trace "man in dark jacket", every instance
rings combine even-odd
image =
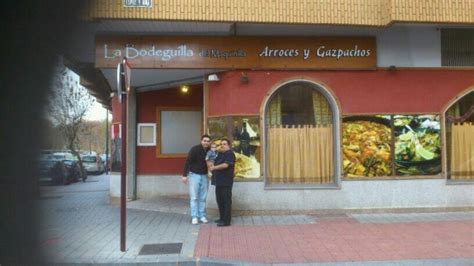
[[[190,205],[192,220],[192,224],[198,224],[199,222],[208,223],[206,216],[206,201],[208,189],[208,168],[205,159],[210,143],[210,136],[204,134],[201,138],[201,144],[191,148],[188,154],[184,168],[182,179],[182,183],[189,184]]]
[[[220,219],[216,221],[218,226],[229,226],[231,223],[232,190],[234,175],[235,155],[231,149],[231,142],[227,139],[221,139],[221,151],[215,161],[214,165],[209,169],[213,172],[212,179],[212,184],[216,186],[215,193],[216,191],[216,199],[220,215]]]

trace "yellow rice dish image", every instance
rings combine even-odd
[[[368,177],[383,176],[389,176],[391,173],[391,149],[390,145],[391,139],[391,129],[384,124],[370,121],[352,121],[343,123],[343,166],[344,172],[347,177],[357,177],[364,176]]]
[[[247,156],[240,153],[234,152],[234,154],[236,158],[234,169],[234,177],[251,178],[259,178],[260,176],[260,164],[254,156]],[[220,152],[220,140],[214,140],[212,144],[216,144],[218,152],[219,150]]]
[[[259,178],[260,176],[260,163],[253,157],[249,157],[239,153],[235,153],[236,159],[234,170],[234,173],[235,177],[252,178]]]

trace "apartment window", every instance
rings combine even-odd
[[[441,29],[441,48],[442,66],[474,66],[474,29]]]

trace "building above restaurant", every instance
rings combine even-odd
[[[396,23],[455,23],[470,24],[474,23],[474,2],[469,0],[461,0],[445,1],[441,0],[427,1],[403,0],[348,0],[326,1],[315,0],[295,1],[284,0],[244,1],[223,0],[219,1],[167,0],[145,0],[125,1],[119,0],[97,1],[89,0],[86,8],[83,13],[83,17],[90,20],[117,19],[138,20],[221,22],[268,23],[293,24],[341,25],[372,26],[386,26]]]

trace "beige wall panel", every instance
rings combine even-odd
[[[126,19],[149,20],[194,21],[278,23],[293,24],[321,24],[346,25],[384,26],[394,22],[454,23],[461,23],[474,24],[474,0],[379,0],[334,0],[330,1],[310,0],[286,0],[264,1],[243,0],[239,1],[231,0],[153,0],[153,8],[132,8],[123,6],[123,0],[87,0],[86,9],[83,13],[85,19]]]

